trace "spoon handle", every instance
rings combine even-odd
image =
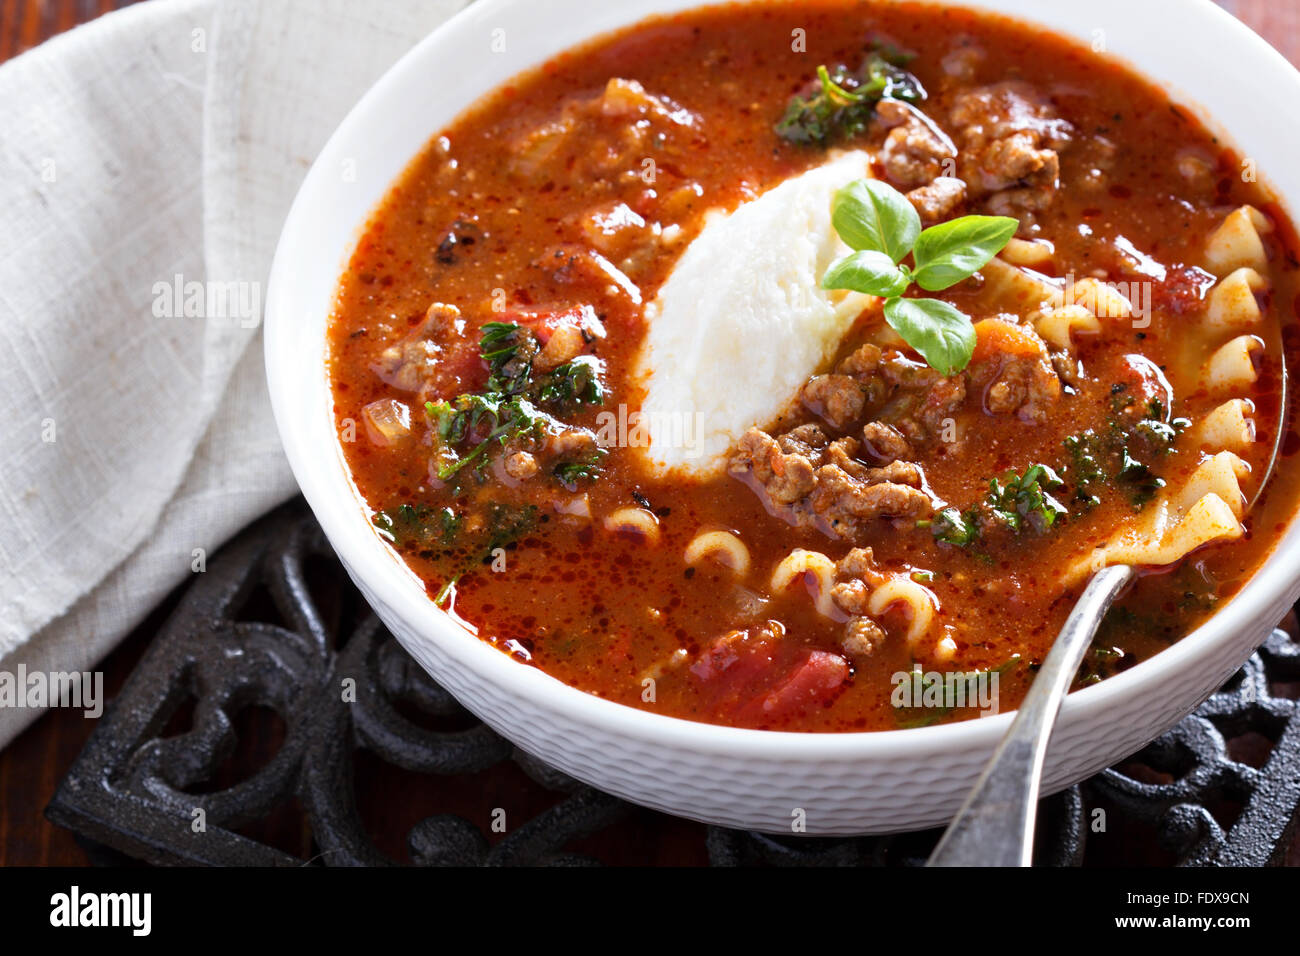
[[[1030,866],[1032,857],[1035,814],[1044,759],[1051,732],[1065,694],[1108,608],[1134,575],[1133,567],[1117,565],[1103,568],[1090,581],[1054,643],[1010,727],[928,861],[929,866]]]

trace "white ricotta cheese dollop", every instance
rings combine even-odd
[[[831,226],[831,204],[834,192],[851,181],[870,175],[869,154],[855,150],[782,183],[731,212],[710,213],[703,230],[686,249],[657,296],[646,308],[647,334],[637,361],[636,375],[646,390],[641,410],[642,433],[649,436],[644,450],[655,470],[705,475],[725,468],[726,453],[750,426],[770,424],[790,403],[804,383],[833,357],[837,345],[857,316],[875,300],[862,294],[822,290],[819,280],[832,262],[849,251]]]

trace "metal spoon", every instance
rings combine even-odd
[[[1137,572],[1130,566],[1116,565],[1104,568],[1090,580],[1045,659],[1008,732],[995,751],[972,790],[928,860],[927,866],[1031,866],[1036,808],[1046,750],[1062,701],[1108,609]]]

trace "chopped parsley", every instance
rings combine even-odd
[[[450,563],[454,569],[434,599],[441,606],[465,572],[477,564],[491,561],[497,548],[509,548],[536,527],[539,519],[538,506],[490,502],[479,512],[486,518],[469,531],[464,515],[458,515],[451,507],[435,508],[422,504],[403,503],[377,512],[372,516],[372,522],[380,535],[401,551],[416,553],[425,558]]]
[[[423,504],[403,503],[374,513],[372,522],[382,537],[400,550],[415,551],[431,557],[438,552],[460,552],[478,560],[500,547],[508,546],[536,527],[539,512],[535,505],[514,505],[489,501],[481,510],[486,520],[478,524],[472,532],[466,529],[465,517],[449,507],[436,508]]]
[[[973,508],[964,513],[953,507],[948,507],[937,513],[929,524],[933,537],[939,542],[965,548],[975,543],[979,539],[978,514]]]
[[[1063,442],[1072,462],[1066,469],[1067,476],[1072,480],[1074,488],[1073,499],[1084,511],[1101,504],[1100,493],[1106,480],[1106,475],[1100,462],[1102,453],[1098,446],[1096,433],[1089,430],[1078,435],[1069,437]]]
[[[896,724],[901,730],[931,725],[940,722],[957,710],[980,708],[976,682],[995,674],[1000,677],[1015,670],[1022,661],[1021,655],[1017,654],[997,666],[965,672],[923,672],[918,664],[914,663],[912,673],[911,706],[898,706],[894,708]],[[954,699],[959,686],[966,707],[959,708],[954,705],[960,701]]]
[[[990,481],[990,489],[985,504],[987,512],[996,520],[1017,533],[1028,527],[1040,534],[1046,533],[1061,519],[1068,515],[1068,509],[1050,493],[1065,488],[1065,483],[1053,469],[1042,463],[1027,467],[1023,475],[1011,474],[1005,477],[1005,484],[995,478]]]
[[[592,356],[580,356],[539,377],[535,391],[539,402],[565,407],[580,405],[602,405],[604,400],[601,376],[603,369],[601,361]]]
[[[537,526],[539,512],[536,505],[508,505],[500,503],[491,503],[487,510],[487,526],[484,534],[486,542],[482,549],[480,560],[487,560],[495,549],[510,546]]]
[[[904,68],[915,56],[886,45],[876,45],[856,72],[841,63],[831,68],[819,65],[816,74],[819,85],[806,95],[795,95],[789,102],[785,112],[775,127],[776,134],[788,142],[804,145],[828,146],[837,141],[852,138],[865,132],[874,114],[878,101],[889,99],[912,103],[924,102],[927,94],[920,81]]]
[[[400,549],[424,549],[434,544],[449,546],[455,543],[462,525],[462,519],[449,507],[436,509],[424,504],[404,504],[388,509],[382,510],[373,515],[372,522],[382,537]]]
[[[531,373],[531,363],[538,350],[534,339],[518,323],[488,322],[481,327],[480,354],[488,364],[491,373],[486,387],[488,392],[500,392],[513,395],[523,393],[527,387]]]
[[[564,485],[572,487],[582,480],[593,480],[599,475],[602,461],[607,452],[603,449],[598,448],[589,456],[585,458],[561,462],[554,467],[553,473]]]
[[[462,394],[452,401],[426,402],[425,409],[436,435],[435,448],[438,479],[445,480],[452,478],[464,467],[477,460],[480,468],[487,464],[486,452],[495,441],[501,446],[529,434],[540,435],[544,429],[545,417],[526,399],[491,391],[478,394]],[[487,433],[466,453],[458,453],[455,447],[472,440],[473,435]]]
[[[489,368],[489,376],[482,392],[460,394],[455,399],[425,402],[425,411],[434,430],[434,451],[437,478],[449,481],[472,462],[480,472],[487,466],[491,449],[556,430],[559,425],[549,412],[569,412],[582,405],[604,404],[603,363],[593,356],[581,356],[546,373],[534,376],[533,362],[538,352],[537,342],[529,331],[516,323],[490,322],[481,328],[480,353]],[[586,460],[577,474],[594,478],[598,470],[596,461]]]
[[[928,527],[936,541],[966,549],[980,544],[987,533],[999,527],[1017,535],[1027,530],[1044,535],[1070,513],[1053,493],[1065,487],[1065,481],[1051,468],[1042,464],[1035,464],[1026,468],[1023,474],[1010,473],[999,479],[991,479],[986,497],[976,505],[964,511],[954,507],[943,508],[930,521],[917,523],[922,527]]]
[[[1171,452],[1180,434],[1191,425],[1186,418],[1169,418],[1163,402],[1154,398],[1148,403],[1145,416],[1135,419],[1133,398],[1125,396],[1126,386],[1117,383],[1111,390],[1113,415],[1104,430],[1089,429],[1065,439],[1064,445],[1071,462],[1065,469],[1065,477],[1073,489],[1073,499],[1086,510],[1100,503],[1102,494],[1110,484],[1127,493],[1133,508],[1142,509],[1165,485],[1165,481],[1153,470],[1156,462]]]

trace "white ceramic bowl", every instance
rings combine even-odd
[[[305,496],[351,576],[391,631],[424,667],[471,711],[519,746],[583,781],[637,803],[701,821],[787,834],[798,810],[803,810],[809,834],[841,834],[898,831],[939,824],[951,817],[1012,718],[1008,715],[902,731],[850,734],[796,734],[719,727],[648,713],[590,696],[504,655],[456,626],[430,602],[417,579],[374,533],[349,474],[333,425],[325,364],[326,321],[338,281],[366,219],[420,147],[475,100],[514,75],[577,43],[655,14],[701,6],[700,0],[479,0],[412,49],[368,92],[330,139],[306,178],[282,232],[268,288],[265,339],[269,384],[283,445]],[[1253,158],[1292,212],[1300,207],[1300,124],[1280,121],[1300,99],[1300,75],[1258,37],[1207,0],[1094,0],[1086,4],[1044,4],[1039,0],[976,0],[962,5],[1003,12],[1091,42],[1101,38],[1109,51],[1169,88],[1181,103],[1215,118],[1211,125]],[[1145,663],[1067,697],[1046,763],[1046,791],[1062,789],[1139,749],[1185,716],[1240,666],[1300,594],[1300,527],[1293,521],[1277,552],[1243,590],[1203,627]],[[496,30],[505,30],[506,55],[488,52]],[[357,182],[339,182],[344,160],[353,160]],[[1204,68],[1210,54],[1220,68]]]

